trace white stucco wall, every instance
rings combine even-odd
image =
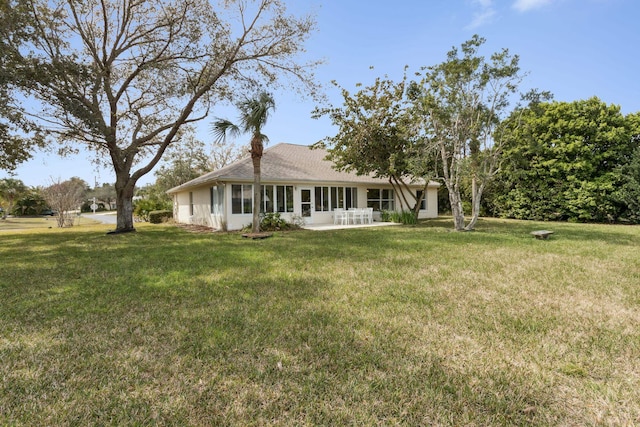
[[[219,229],[234,230],[239,230],[252,223],[252,214],[231,214],[232,202],[231,183],[226,183],[224,194],[224,215],[215,215],[211,213],[211,186],[200,187],[174,194],[174,220],[179,223],[203,225]],[[294,186],[294,213],[281,213],[281,217],[291,222],[294,216],[301,217],[300,194],[300,188],[311,188],[313,200],[314,186],[350,186],[345,184],[327,183],[286,183]],[[427,209],[420,211],[419,218],[437,218],[437,187],[429,187],[427,191]],[[306,220],[314,224],[333,223],[333,212],[317,212],[312,208],[312,217]],[[370,185],[357,186],[357,193],[358,207],[363,208],[367,206],[367,188],[375,187]],[[402,198],[396,192],[395,197],[395,209],[410,209],[402,204]],[[193,193],[193,216],[191,213],[189,192]],[[286,185],[282,183],[262,182],[266,185]],[[374,212],[374,220],[380,220],[380,212]],[[412,200],[409,195],[407,200]],[[381,188],[379,185],[374,188]]]

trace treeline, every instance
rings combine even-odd
[[[489,216],[533,220],[556,220],[582,222],[640,222],[640,112],[623,116],[618,106],[608,105],[595,97],[590,99],[572,102],[548,102],[534,103],[515,111],[502,122],[495,135],[502,148],[501,169],[487,189],[483,201],[483,214]]]

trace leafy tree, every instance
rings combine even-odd
[[[424,159],[424,155],[431,152],[424,147],[425,140],[418,135],[414,119],[409,110],[405,93],[406,75],[398,84],[387,78],[377,78],[372,85],[359,90],[353,95],[333,81],[333,84],[341,89],[343,100],[342,107],[315,108],[313,118],[328,116],[334,125],[338,127],[338,133],[319,142],[315,146],[328,146],[329,157],[334,163],[337,170],[354,171],[359,175],[371,175],[381,178],[387,178],[400,195],[411,194],[413,198],[411,203],[405,198],[405,206],[412,206],[416,215],[421,203],[411,191],[397,191],[401,187],[407,188],[407,178],[412,181],[421,178],[426,185],[421,194],[424,195],[433,169],[433,163]]]
[[[57,218],[57,224],[60,228],[73,225],[73,217],[71,212],[79,208],[83,201],[88,187],[87,183],[84,180],[74,177],[65,181],[58,180],[42,190],[42,194],[49,207],[56,212]]]
[[[521,79],[518,56],[513,56],[505,49],[491,55],[489,61],[479,55],[479,50],[486,40],[476,35],[463,43],[460,50],[454,47],[447,55],[447,60],[441,64],[423,69],[421,79],[412,83],[409,92],[415,103],[415,113],[422,118],[423,130],[439,154],[442,164],[442,179],[448,190],[455,230],[473,230],[478,219],[483,192],[487,184],[499,171],[502,148],[499,139],[494,138],[494,132],[509,105],[509,98],[516,90]],[[462,179],[469,175],[471,183],[471,219],[465,227],[462,192]]]
[[[315,93],[315,86],[308,71],[315,63],[299,64],[295,59],[303,50],[303,44],[315,24],[312,18],[290,16],[280,0],[227,0],[214,7],[208,0],[27,0],[9,3],[10,7],[25,6],[24,28],[7,28],[4,51],[10,51],[13,67],[5,71],[2,83],[24,96],[11,98],[15,104],[24,99],[29,102],[15,107],[18,112],[34,104],[27,112],[38,116],[37,125],[47,132],[48,141],[55,140],[63,143],[63,149],[69,149],[79,142],[109,160],[116,175],[117,219],[116,232],[134,231],[132,198],[137,181],[155,167],[169,146],[179,139],[183,125],[205,119],[211,106],[221,99],[232,99],[236,92],[261,84],[275,85],[284,82],[281,77],[292,77],[286,83],[301,84],[307,93]],[[30,37],[13,37],[26,31]]]
[[[268,141],[268,137],[262,133],[262,128],[266,125],[270,112],[275,109],[275,103],[271,94],[266,92],[262,92],[253,98],[248,98],[236,105],[240,112],[239,123],[235,124],[226,119],[216,119],[213,124],[213,131],[217,141],[224,141],[227,135],[236,136],[246,133],[251,134],[251,148],[250,152],[253,166],[253,206],[252,233],[260,233],[260,221],[259,217],[261,204],[261,159],[263,154],[264,142]]]
[[[44,198],[40,187],[31,187],[21,194],[19,198],[16,199],[14,208],[12,212],[15,215],[23,216],[28,215],[39,215],[43,210],[47,208],[47,204]]]
[[[9,213],[13,213],[14,205],[15,201],[28,191],[28,187],[20,180],[11,178],[4,178],[0,180],[0,201],[2,204],[7,203],[3,215],[4,218]]]
[[[631,136],[631,144],[634,149],[627,162],[622,165],[620,169],[623,183],[615,195],[616,199],[625,206],[625,211],[620,215],[626,219],[636,223],[640,223],[640,113],[626,115],[625,121]]]
[[[22,57],[16,47],[21,47],[33,39],[33,23],[30,16],[27,2],[11,0],[0,0],[0,65],[0,170],[12,171],[21,163],[32,157],[31,151],[43,145],[42,135],[36,131],[34,123],[25,115],[23,110],[15,106],[13,102],[18,90],[28,88],[30,83],[29,76],[16,76],[14,71],[19,65]]]
[[[607,105],[596,97],[586,100],[571,102],[544,102],[516,111],[503,123],[501,137],[505,160],[495,203],[500,215],[517,218],[546,220],[603,221],[617,219],[625,209],[617,199],[616,194],[625,181],[620,167],[629,162],[634,145],[632,133],[618,106]]]
[[[206,150],[206,145],[195,137],[191,132],[184,136],[185,140],[179,145],[173,146],[167,153],[165,163],[155,172],[157,189],[163,193],[169,189],[178,186],[203,174],[212,170],[210,158]]]

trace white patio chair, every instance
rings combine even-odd
[[[373,208],[371,207],[369,207],[364,209],[364,219],[365,219],[367,224],[372,224],[373,222]]]
[[[334,208],[334,224],[338,224],[339,223],[343,225],[348,222],[347,212],[343,210],[345,209],[340,208],[336,208],[335,210]]]
[[[354,225],[358,223],[362,224],[364,219],[363,214],[363,210],[358,208],[351,208],[349,213],[352,215],[353,219],[353,223]]]

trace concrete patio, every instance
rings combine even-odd
[[[345,229],[365,228],[376,227],[391,226],[402,225],[398,223],[388,222],[375,222],[375,221],[369,224],[351,224],[347,225],[337,224],[316,224],[318,225],[311,224],[303,226],[302,228],[310,230],[319,231],[323,231]]]

